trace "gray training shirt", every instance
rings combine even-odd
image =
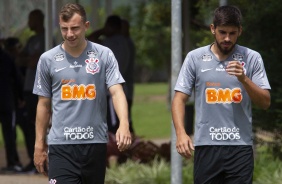
[[[107,107],[107,101],[106,97],[109,87],[113,85],[125,82],[119,71],[118,64],[113,53],[109,48],[87,41],[87,47],[79,57],[75,58],[68,54],[60,45],[44,53],[40,58],[37,69],[36,77],[34,85],[33,93],[42,96],[52,98],[52,126],[48,136],[48,144],[69,144],[104,143],[108,142],[107,131],[107,123],[106,119]]]
[[[211,45],[210,45],[191,51],[186,57],[182,67],[175,87],[175,91],[179,91],[191,96],[193,88],[195,91],[195,108],[196,110],[194,142],[195,146],[208,145],[252,145],[253,138],[252,135],[252,111],[251,100],[248,95],[243,86],[238,80],[236,76],[229,75],[225,70],[226,67],[229,61],[236,60],[240,62],[243,66],[245,75],[251,79],[255,84],[263,89],[270,89],[270,87],[264,67],[263,61],[259,53],[248,48],[236,45],[233,53],[224,61],[219,61],[215,56],[210,49]]]

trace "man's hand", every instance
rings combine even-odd
[[[120,126],[117,131],[116,134],[116,138],[117,144],[119,151],[124,151],[129,148],[132,142],[131,134],[128,127],[122,126]]]
[[[35,147],[34,158],[34,164],[38,172],[46,176],[48,175],[47,167],[48,165],[48,160],[47,149],[40,149]]]
[[[183,133],[184,134],[182,134],[178,136],[177,137],[176,148],[178,153],[184,157],[188,159],[191,158],[192,154],[192,149],[194,152],[194,147],[191,139],[188,135]]]
[[[244,68],[242,64],[238,61],[230,61],[227,66],[226,69],[227,73],[231,75],[233,75],[237,77],[239,81],[243,81],[245,77]]]

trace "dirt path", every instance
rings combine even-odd
[[[0,175],[0,184],[48,184],[48,178],[41,175]]]
[[[0,184],[48,184],[48,178],[42,175],[38,174],[33,175],[23,174],[0,174]],[[20,157],[20,159],[23,165],[25,165],[29,163],[29,159],[27,155],[26,151],[24,147],[23,147],[18,148],[18,152]],[[0,148],[0,168],[5,167],[6,165],[5,152],[4,148]]]

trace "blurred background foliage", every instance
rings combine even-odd
[[[272,133],[272,140],[270,144],[269,149],[273,150],[276,157],[281,158],[282,126],[282,82],[281,78],[282,62],[282,56],[280,52],[282,49],[280,38],[282,26],[282,0],[247,0],[227,0],[228,5],[234,5],[240,8],[243,15],[243,33],[239,39],[238,44],[248,47],[259,52],[262,56],[268,77],[272,88],[271,91],[272,103],[270,109],[266,111],[258,109],[254,106],[253,116],[254,124],[254,131],[259,130],[265,130]],[[131,25],[131,36],[135,43],[136,47],[136,66],[135,70],[136,82],[170,82],[171,44],[171,0],[122,0],[120,1],[113,1],[113,14],[118,14],[123,18],[128,19]],[[215,8],[219,6],[219,0],[182,0],[189,2],[188,12],[189,18],[188,20],[182,17],[183,22],[185,20],[189,21],[189,28],[187,32],[183,32],[183,36],[189,34],[189,50],[212,43],[214,37],[210,34],[209,27],[212,14]],[[32,9],[29,8],[35,5],[44,10],[44,0],[31,0],[27,3],[23,3],[19,0],[13,0],[10,2],[19,6],[11,6],[11,16],[6,14],[5,22],[2,22],[0,26],[1,30],[9,28],[13,31],[8,32],[15,34],[10,36],[19,36],[23,42],[32,34],[24,25],[26,24],[27,12],[25,17],[24,12]],[[86,8],[88,15],[92,11],[99,11],[100,19],[98,23],[101,27],[106,17],[105,9],[101,8],[97,10],[88,6],[90,0],[79,0]],[[12,17],[16,17],[15,21],[8,21]],[[187,52],[183,51],[183,60]],[[0,6],[0,11],[7,7]],[[17,7],[23,11],[16,11]]]

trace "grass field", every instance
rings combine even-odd
[[[171,126],[171,117],[167,102],[168,85],[165,83],[149,83],[145,84],[135,84],[134,100],[133,104],[132,111],[133,126],[137,135],[142,137],[146,139],[163,138],[167,138],[170,136]],[[23,136],[21,130],[17,127],[17,140],[19,146],[24,144]],[[2,130],[0,130],[0,146],[3,146]]]
[[[165,83],[150,83],[148,84],[137,84],[135,87],[135,94],[132,111],[133,125],[137,135],[142,136],[147,139],[158,138],[166,138],[170,136],[171,128],[171,115],[169,109],[167,98],[168,90],[168,85]]]

